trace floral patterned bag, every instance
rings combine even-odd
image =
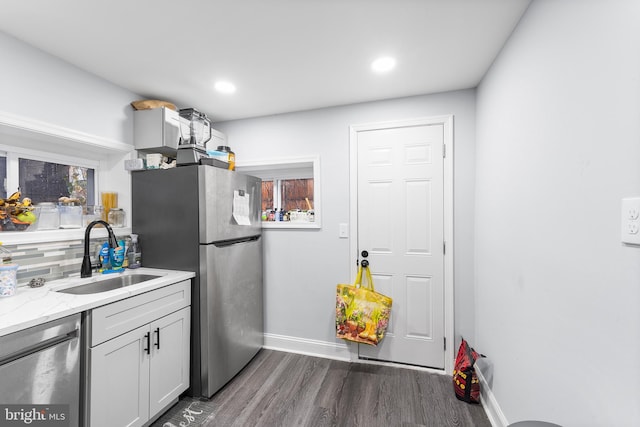
[[[367,265],[360,265],[354,285],[337,284],[336,307],[336,330],[338,338],[376,346],[382,339],[388,325],[392,303],[392,299],[375,291],[370,271]],[[368,286],[362,286],[363,268],[366,272]]]

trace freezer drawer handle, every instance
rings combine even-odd
[[[154,345],[159,351],[160,347],[160,329],[159,327],[155,329],[156,337],[156,341]]]
[[[214,242],[213,245],[217,247],[227,247],[236,244],[246,243],[248,242],[257,241],[260,237],[260,235],[255,235],[257,236],[252,236],[244,238],[226,240],[222,240],[217,242]]]

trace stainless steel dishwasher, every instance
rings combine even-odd
[[[65,419],[60,425],[79,426],[80,366],[81,349],[80,339],[81,315],[76,314],[0,337],[0,406],[5,410],[19,414],[20,410],[31,411],[35,405],[51,405],[50,410],[36,406],[34,412],[39,411],[58,420]]]

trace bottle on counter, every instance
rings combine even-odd
[[[124,256],[122,266],[123,270],[124,269],[128,268],[129,264],[128,263],[128,251],[131,242],[130,237],[129,237],[124,240]]]
[[[131,234],[131,242],[127,250],[127,258],[128,268],[134,269],[141,267],[141,257],[142,257],[140,244],[138,240],[138,234]]]

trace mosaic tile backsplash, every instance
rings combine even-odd
[[[85,242],[81,239],[67,241],[10,245],[2,245],[12,253],[12,261],[19,265],[17,276],[18,286],[26,286],[32,278],[43,278],[47,281],[50,281],[63,278],[73,274],[79,274],[82,262]],[[93,262],[99,248],[107,239],[90,239],[90,252]],[[128,246],[130,239],[126,238],[125,241]]]

